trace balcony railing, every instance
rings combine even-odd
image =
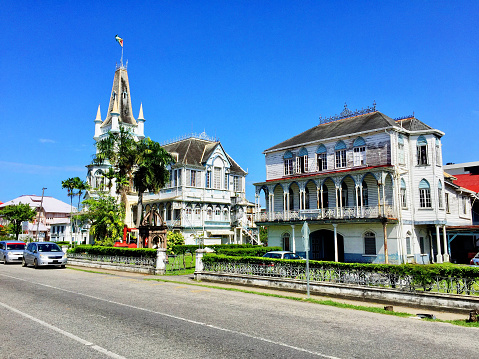
[[[393,207],[389,205],[384,206],[358,207],[330,208],[289,211],[277,211],[260,213],[256,215],[256,220],[260,222],[277,221],[314,220],[333,219],[363,219],[384,217],[389,218],[396,218]]]

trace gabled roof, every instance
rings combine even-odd
[[[73,213],[77,211],[75,207],[70,208],[70,205],[66,203],[52,197],[48,196],[44,196],[42,206],[46,212],[51,213],[70,213],[72,208]],[[20,203],[25,204],[29,204],[33,208],[39,208],[41,203],[41,196],[33,195],[23,195],[0,205],[2,208],[6,206],[13,205],[17,205]]]
[[[409,131],[416,131],[431,130],[432,128],[414,117],[408,117],[410,118],[401,119],[396,121],[397,124],[403,128]]]
[[[292,147],[336,137],[344,136],[365,131],[380,129],[384,128],[397,127],[397,125],[394,120],[378,111],[365,114],[346,118],[327,123],[321,124],[303,132],[264,151],[267,152],[284,148]]]
[[[212,141],[191,137],[186,139],[171,143],[163,146],[165,150],[176,157],[177,153],[177,164],[194,166],[199,167],[203,167],[208,159],[218,146],[222,148],[230,164],[230,172],[237,173],[237,174],[246,175],[246,173],[224,150],[220,142],[218,141]]]
[[[137,123],[133,116],[131,102],[129,83],[127,71],[125,67],[119,67],[115,72],[114,78],[108,111],[107,116],[101,127],[104,127],[111,124],[111,114],[114,110],[115,104],[116,103],[118,107],[119,117],[119,124],[124,124],[137,125]]]

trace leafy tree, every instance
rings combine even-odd
[[[263,245],[267,246],[268,244],[268,228],[265,226],[260,226],[259,231],[260,240]]]
[[[123,223],[125,214],[124,209],[121,204],[118,204],[115,198],[101,193],[96,197],[92,197],[82,202],[87,207],[87,211],[81,214],[77,217],[83,222],[87,221],[91,222],[90,233],[94,238],[97,245],[113,245],[113,243],[121,238],[123,233]]]
[[[162,148],[160,144],[154,141],[149,138],[145,138],[137,144],[137,165],[133,176],[135,185],[138,191],[137,220],[136,225],[138,229],[141,223],[141,219],[143,204],[143,193],[147,190],[154,192],[159,191],[169,180],[169,172],[167,169],[168,164],[174,162],[173,158],[166,150]]]
[[[78,191],[74,194],[78,196],[78,210],[80,210],[80,203],[83,192],[89,189],[89,186],[87,182],[82,180],[78,177],[74,177],[76,178],[73,178],[74,184],[74,189],[76,189]]]
[[[111,188],[113,183],[112,181],[115,177],[116,174],[115,173],[114,169],[111,167],[109,167],[105,174],[104,172],[104,177],[108,179],[108,183],[107,185],[108,189],[108,193],[112,192],[111,191]]]
[[[0,210],[0,216],[10,222],[10,228],[16,236],[17,241],[19,236],[22,231],[22,222],[26,221],[30,222],[34,219],[36,215],[36,211],[27,204],[20,203],[16,205],[7,206]]]
[[[92,162],[97,165],[101,165],[107,163],[111,165],[114,171],[116,180],[116,189],[119,194],[124,208],[126,208],[127,202],[127,195],[128,191],[131,187],[134,166],[136,165],[137,159],[137,148],[136,143],[132,135],[128,130],[121,126],[119,132],[109,132],[106,138],[96,143],[97,153]]]
[[[173,246],[178,245],[184,245],[185,241],[182,233],[180,232],[176,232],[168,231],[167,234],[167,252],[172,254],[172,250]]]

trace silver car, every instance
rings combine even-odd
[[[46,266],[51,265],[60,266],[64,268],[67,261],[67,256],[57,244],[53,242],[33,242],[28,244],[24,252],[23,257],[22,266],[25,267],[28,265],[33,265],[36,269],[40,266]]]
[[[0,241],[0,260],[5,264],[17,262],[21,262],[23,258],[24,248],[25,250],[26,243],[19,241]]]

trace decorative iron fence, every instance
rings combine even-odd
[[[68,253],[68,258],[75,259],[84,260],[88,260],[94,262],[98,262],[124,265],[145,267],[148,268],[155,268],[156,264],[156,258],[140,257],[111,256],[103,255],[95,255],[80,253]]]
[[[400,276],[400,275],[358,270],[350,270],[326,267],[314,267],[310,269],[310,281],[315,282],[324,282],[350,284],[362,286],[388,288],[410,292],[419,292],[442,293],[466,295],[479,295],[479,278],[449,278],[437,277],[430,279],[421,278],[408,275]],[[204,262],[204,271],[234,274],[271,277],[289,279],[306,280],[306,273],[304,265],[296,265],[277,263],[240,263],[218,262],[214,263]]]

